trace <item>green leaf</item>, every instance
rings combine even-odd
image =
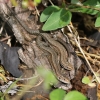
[[[98,13],[100,11],[90,8],[85,8],[81,6],[75,5],[71,5],[67,8],[71,9],[72,12],[80,12],[89,14],[94,15]]]
[[[54,85],[58,83],[58,81],[54,75],[51,71],[47,71],[47,73],[45,77],[44,75],[45,83],[44,81],[44,86],[47,90],[48,89],[50,88],[50,84]]]
[[[88,0],[82,4],[84,4],[84,5],[97,7],[100,8],[100,0]]]
[[[50,88],[50,84],[57,84],[58,82],[58,81],[54,75],[50,70],[47,70],[41,67],[40,67],[36,69],[38,70],[37,71],[40,75],[41,76],[43,77],[44,81],[44,87],[45,89],[49,89]]]
[[[90,77],[84,76],[82,80],[82,83],[87,84],[89,84],[91,82],[89,78]]]
[[[0,100],[4,100],[4,97],[0,97]]]
[[[59,28],[61,28],[69,24],[71,20],[72,15],[71,12],[66,10],[62,8],[62,9],[56,12],[53,12],[48,19],[42,28],[42,30],[46,31],[55,30]]]
[[[73,4],[77,4],[81,5],[81,2],[78,0],[71,0],[72,5]]]
[[[64,99],[65,100],[89,100],[85,97],[87,96],[85,96],[81,93],[77,91],[70,91],[72,92],[68,92]]]
[[[75,8],[77,9],[73,9],[76,10],[78,12],[86,13],[89,14],[94,15],[98,13],[100,11],[96,10],[87,8]]]
[[[41,0],[34,0],[34,2],[39,3],[37,4],[41,3]]]
[[[97,18],[95,22],[95,27],[100,27],[100,13],[99,11]]]
[[[52,13],[57,11],[61,9],[57,6],[50,6],[46,8],[42,13],[40,17],[40,21],[43,22],[47,20],[48,18]]]
[[[60,89],[57,89],[53,90],[50,94],[50,100],[63,100],[64,97],[66,93],[64,90]]]
[[[71,0],[71,3],[75,4],[80,1],[78,0]]]

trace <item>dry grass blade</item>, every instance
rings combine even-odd
[[[87,58],[86,57],[83,50],[82,49],[80,45],[80,44],[76,38],[77,35],[79,35],[77,33],[79,33],[75,29],[71,23],[71,26],[67,26],[72,35],[73,34],[73,37],[74,37],[75,42],[77,45],[84,58],[85,59],[91,71],[94,75],[97,80],[97,82],[100,84],[100,81],[96,74],[92,68]],[[74,34],[76,34],[74,35]],[[76,35],[76,36],[75,35]]]

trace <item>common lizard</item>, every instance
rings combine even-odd
[[[60,67],[61,69],[60,65],[57,60],[57,54],[50,46],[46,46],[46,43],[41,40],[43,38],[40,36],[38,36],[36,40],[36,42],[39,48],[46,52],[50,54],[50,59],[49,56],[47,56],[53,70],[58,80],[59,80],[64,83],[70,83],[70,81],[71,80],[67,79],[67,77],[63,76],[61,73]]]

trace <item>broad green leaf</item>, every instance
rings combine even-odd
[[[53,90],[50,94],[50,100],[63,100],[64,97],[66,93],[64,90],[60,89],[57,89]]]
[[[70,91],[72,92],[68,92],[64,99],[65,100],[89,100],[85,97],[87,96],[85,96],[81,93],[77,91]]]
[[[95,22],[95,27],[100,27],[100,13],[99,13]]]
[[[41,67],[40,66],[37,70],[41,77],[42,76],[44,80],[44,87],[45,89],[49,89],[50,88],[50,84],[57,84],[58,82],[58,81],[54,75],[50,70],[47,70]]]
[[[59,28],[61,28],[69,24],[71,20],[72,15],[71,12],[66,10],[62,8],[62,9],[56,12],[53,12],[48,19],[42,28],[42,30],[46,31],[55,30]]]
[[[61,9],[57,6],[50,6],[46,8],[42,13],[40,17],[40,21],[43,22],[47,20],[48,18],[52,13],[57,11]]]
[[[50,88],[50,84],[53,85],[57,84],[58,82],[58,81],[54,75],[51,71],[47,71],[47,73],[45,77],[43,78],[45,79],[44,86],[47,90],[48,89]]]
[[[82,80],[82,83],[87,84],[89,84],[91,82],[89,78],[90,77],[84,76]]]

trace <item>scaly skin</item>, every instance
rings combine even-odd
[[[66,53],[66,49],[58,42],[52,38],[49,34],[43,33],[41,35],[46,38],[49,43],[54,46],[58,48],[60,55],[60,62],[63,67],[64,68],[68,70],[72,70],[73,68],[73,67],[68,61],[67,62],[68,58],[65,53]]]
[[[46,52],[50,54],[47,56],[53,70],[58,80],[59,80],[64,83],[70,83],[70,81],[71,80],[67,79],[67,77],[63,76],[61,73],[60,65],[59,64],[57,60],[57,54],[50,46],[46,46],[46,43],[42,41],[41,40],[42,37],[40,36],[38,36],[36,40],[36,42],[39,48],[42,49],[46,54]]]

